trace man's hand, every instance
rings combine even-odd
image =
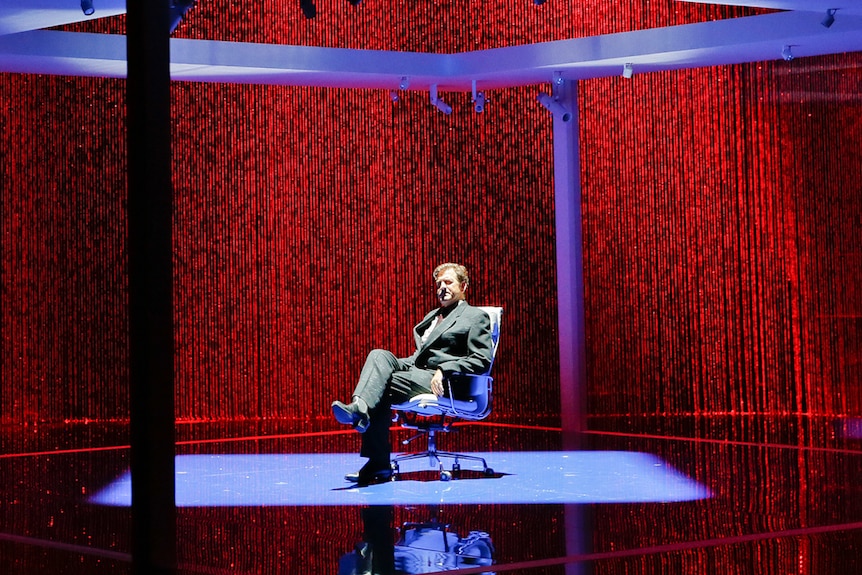
[[[445,392],[443,383],[444,379],[444,373],[439,369],[437,369],[432,378],[430,385],[432,392],[438,397],[442,397]]]

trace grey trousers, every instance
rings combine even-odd
[[[402,402],[419,393],[431,393],[430,384],[435,370],[420,369],[410,365],[387,350],[375,349],[368,354],[353,395],[365,401],[369,409],[370,425],[362,436],[362,444],[360,455],[383,466],[389,459],[391,452],[389,429],[391,421],[391,404]]]

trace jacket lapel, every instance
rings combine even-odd
[[[457,304],[457,307],[450,312],[443,320],[440,324],[436,326],[423,345],[421,342],[421,333],[426,329],[428,324],[435,319],[436,313],[433,313],[417,326],[419,335],[417,338],[417,348],[423,349],[428,347],[432,343],[454,324],[457,319],[461,314],[467,304],[466,302]]]
[[[438,310],[436,309],[428,313],[413,329],[416,349],[421,349],[423,345],[421,339],[423,334],[434,320]]]

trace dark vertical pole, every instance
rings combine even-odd
[[[132,572],[142,575],[176,572],[176,545],[174,401],[172,269],[172,213],[169,42],[169,0],[127,0],[127,14],[128,222],[128,245],[130,328],[130,385],[132,508]]]

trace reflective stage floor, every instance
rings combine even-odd
[[[286,573],[348,575],[363,573],[476,573],[569,574],[714,573],[839,574],[862,573],[862,445],[857,422],[735,421],[590,422],[605,429],[565,440],[557,429],[490,424],[466,425],[440,439],[440,448],[480,453],[494,470],[490,474],[463,460],[460,478],[441,482],[439,470],[424,459],[402,464],[400,480],[359,487],[344,482],[343,474],[359,468],[358,436],[328,423],[279,422],[179,426],[176,465],[179,573]],[[129,573],[131,569],[127,431],[122,426],[79,425],[50,428],[3,429],[0,473],[0,573]],[[399,429],[392,438],[407,438]]]

